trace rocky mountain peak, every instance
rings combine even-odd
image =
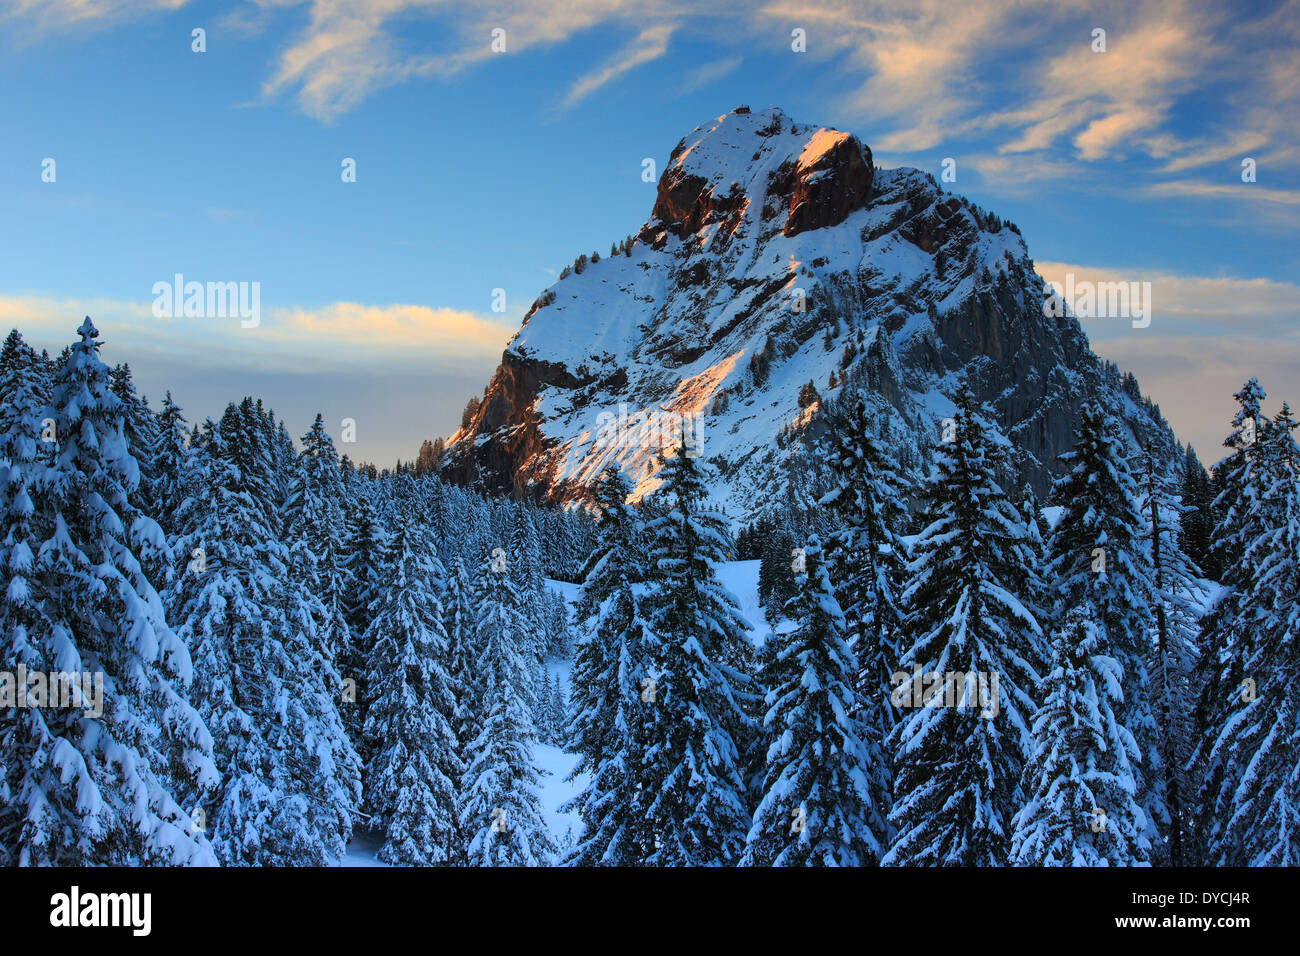
[[[656,488],[661,448],[654,438],[665,421],[689,422],[720,478],[715,497],[738,518],[770,505],[772,486],[787,481],[835,403],[860,396],[868,402],[904,468],[919,476],[925,469],[959,379],[967,381],[1014,452],[1015,482],[1046,492],[1084,401],[1099,402],[1126,426],[1132,447],[1148,442],[1172,460],[1174,437],[1131,380],[1097,359],[1076,319],[1044,312],[1044,288],[1016,226],[941,188],[932,176],[914,169],[875,169],[869,149],[850,133],[793,121],[777,108],[754,113],[743,106],[694,129],[671,151],[649,218],[619,254],[588,263],[584,255],[538,298],[480,401],[448,443],[444,475],[492,491],[578,501],[608,464],[622,467],[640,496]]]

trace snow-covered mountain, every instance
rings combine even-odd
[[[657,486],[658,434],[685,420],[690,441],[718,470],[717,498],[735,518],[760,509],[785,465],[822,426],[826,406],[852,389],[868,396],[905,468],[921,468],[954,407],[948,398],[961,375],[994,410],[1002,434],[1017,447],[1018,478],[1044,493],[1085,400],[1098,401],[1127,425],[1134,447],[1149,441],[1162,457],[1173,458],[1177,444],[1155,408],[1141,398],[1136,381],[1096,358],[1075,318],[1044,315],[1044,288],[1017,227],[942,189],[930,175],[912,168],[876,169],[869,149],[852,134],[793,121],[777,108],[755,113],[742,106],[690,132],[672,152],[648,221],[617,254],[581,259],[534,302],[467,424],[448,440],[442,473],[458,482],[560,500],[577,499],[610,462],[619,463],[640,496]]]

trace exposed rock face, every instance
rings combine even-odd
[[[544,387],[574,388],[580,384],[562,365],[534,360],[513,360],[507,352],[485,393],[474,420],[474,428],[496,436],[495,440],[481,443],[475,454],[458,453],[445,463],[442,470],[444,477],[468,486],[483,485],[522,496],[527,488],[548,488],[550,468],[542,451],[555,440],[543,438],[540,420],[532,408],[538,393]]]
[[[830,130],[817,130],[798,158],[779,165],[771,177],[761,200],[770,207],[783,207],[787,214],[783,234],[789,236],[842,223],[852,211],[864,207],[870,197],[874,171],[870,152],[854,136]],[[750,199],[741,182],[726,177],[724,168],[714,178],[691,171],[699,167],[689,161],[686,139],[671,153],[669,166],[659,182],[652,218],[678,239],[699,232],[702,227],[719,221],[729,224],[733,233],[738,222],[736,215]],[[779,124],[764,129],[780,131]]]
[[[450,439],[444,475],[493,491],[572,500],[612,462],[622,467],[639,494],[655,488],[662,433],[687,422],[721,479],[714,495],[737,519],[763,508],[809,439],[823,430],[825,410],[858,393],[871,404],[902,465],[919,476],[953,405],[947,398],[964,376],[1016,450],[1014,480],[1046,492],[1084,401],[1098,401],[1126,425],[1133,448],[1146,441],[1172,461],[1174,437],[1129,380],[1094,356],[1076,319],[1044,316],[1044,289],[1018,232],[912,169],[875,170],[870,151],[851,134],[794,123],[777,109],[754,114],[741,108],[691,132],[672,152],[651,213],[629,255],[611,256],[557,282],[543,294],[508,348],[473,420]]]
[[[835,139],[829,148],[818,150],[812,143],[812,160],[807,164],[797,163],[793,171],[793,182],[789,192],[788,217],[783,233],[790,238],[802,232],[840,225],[852,211],[865,207],[870,197],[874,173],[870,151],[853,136],[844,135]],[[784,195],[781,189],[785,182],[776,183],[777,195]]]

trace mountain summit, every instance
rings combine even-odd
[[[606,257],[583,256],[534,302],[482,397],[450,440],[440,467],[446,478],[491,490],[565,501],[581,499],[609,463],[621,466],[639,497],[657,487],[661,437],[686,426],[688,445],[718,469],[717,501],[738,519],[759,511],[777,484],[796,472],[809,440],[824,428],[827,409],[851,394],[865,398],[904,468],[920,474],[954,407],[949,397],[962,377],[993,412],[993,424],[1014,447],[1014,480],[1045,493],[1084,402],[1097,402],[1124,425],[1132,449],[1148,444],[1166,461],[1177,452],[1174,436],[1132,378],[1094,356],[1075,317],[1044,314],[1045,289],[1017,227],[942,189],[931,175],[912,168],[875,168],[870,150],[851,133],[795,122],[777,108],[755,113],[743,106],[691,131],[672,151],[647,223]]]

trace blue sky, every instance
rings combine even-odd
[[[1084,323],[1100,353],[1134,369],[1183,437],[1214,458],[1237,384],[1257,373],[1273,398],[1300,402],[1300,173],[1300,3],[1020,4],[597,2],[442,3],[425,0],[264,0],[249,2],[0,0],[0,322],[58,349],[87,312],[101,325],[108,361],[129,360],[151,398],[169,386],[193,418],[217,413],[226,399],[261,394],[301,433],[315,411],[358,420],[354,459],[410,458],[421,439],[454,430],[466,398],[481,389],[524,311],[566,262],[636,231],[649,213],[655,186],[641,180],[643,158],[663,166],[673,145],[693,127],[739,104],[780,106],[795,119],[852,130],[873,149],[877,164],[939,170],[944,157],[957,160],[957,190],[1019,225],[1043,274],[1153,281],[1153,323],[1146,329]],[[224,319],[154,319],[151,286],[180,272],[189,279],[260,282],[263,323],[254,330]],[[340,181],[343,158],[356,159],[357,182]],[[192,29],[206,30],[206,53],[192,52]],[[1257,182],[1242,183],[1241,161],[1255,160]],[[55,182],[41,181],[43,159],[55,159]],[[491,311],[496,288],[506,290],[506,312]],[[505,30],[505,53],[491,50],[494,29]],[[1106,52],[1092,50],[1096,28],[1106,29]],[[792,50],[792,30],[805,33],[806,52]]]

